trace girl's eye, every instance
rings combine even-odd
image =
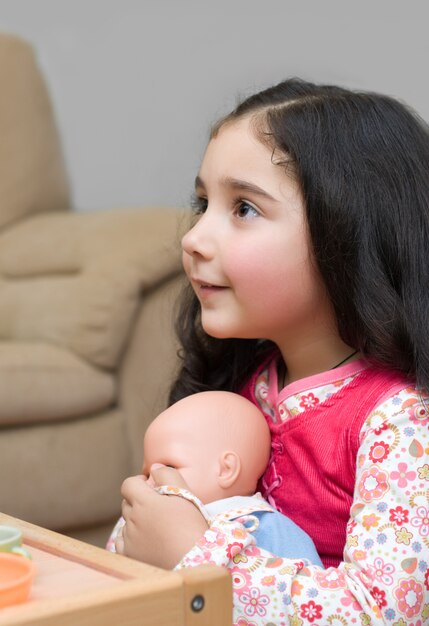
[[[236,208],[236,215],[241,219],[247,219],[257,217],[260,215],[259,211],[252,205],[245,201],[240,201]]]
[[[208,202],[207,198],[202,197],[195,195],[193,195],[191,201],[191,207],[195,215],[199,215],[203,214],[207,210]]]

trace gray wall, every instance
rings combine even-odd
[[[308,1],[273,0],[112,0],[0,0],[0,30],[18,33],[35,46],[51,92],[62,137],[77,209],[89,210],[115,206],[156,205],[187,205],[210,123],[230,109],[239,97],[292,75],[319,81],[329,81],[352,87],[378,90],[404,99],[429,121],[428,61],[429,57],[428,12],[426,0],[391,4],[391,0],[363,0],[354,3],[343,0]]]

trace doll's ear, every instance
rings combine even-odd
[[[218,481],[220,488],[227,489],[234,485],[239,476],[241,469],[241,460],[237,453],[232,451],[224,451],[219,459],[219,468]]]

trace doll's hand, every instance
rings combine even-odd
[[[125,479],[121,491],[123,497],[122,514],[126,522],[122,531],[123,547],[122,554],[162,568],[169,569],[173,568],[207,530],[207,524],[199,511],[192,503],[181,497],[161,495],[150,486],[144,476],[140,475]],[[156,486],[167,485],[188,488],[178,471],[165,466],[161,466],[151,470],[151,475]]]

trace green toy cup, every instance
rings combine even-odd
[[[21,530],[15,527],[4,525],[0,525],[0,553],[5,552],[20,555],[31,559],[31,555],[22,545],[22,534]]]

